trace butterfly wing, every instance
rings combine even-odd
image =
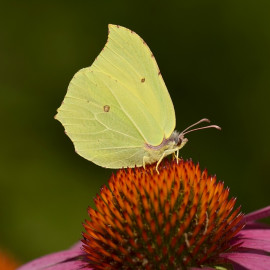
[[[159,145],[164,138],[169,138],[175,127],[175,115],[172,102],[155,60],[150,50],[143,40],[135,33],[130,30],[120,26],[110,25],[108,40],[104,48],[92,65],[77,72],[71,81],[66,95],[56,117],[64,126],[67,134],[73,142],[78,153],[85,158],[103,167],[115,168],[141,166],[143,157],[145,155],[144,144]]]

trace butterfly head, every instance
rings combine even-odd
[[[169,140],[174,147],[176,146],[179,150],[180,149],[187,143],[188,139],[183,136],[185,135],[181,132],[180,134],[179,132],[175,130],[171,135],[169,139]]]
[[[182,133],[180,133],[178,137],[178,141],[177,146],[179,146],[179,148],[182,148],[188,141],[188,139],[184,137],[184,134]]]
[[[180,149],[186,144],[188,140],[185,136],[188,133],[199,130],[209,128],[215,128],[219,130],[221,130],[221,128],[219,126],[215,125],[210,125],[197,128],[191,129],[193,127],[203,122],[207,122],[210,123],[210,120],[209,120],[205,118],[191,125],[185,129],[180,133],[176,131],[175,130],[171,136],[172,139],[179,148]]]

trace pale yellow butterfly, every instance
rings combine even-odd
[[[103,167],[112,168],[143,166],[157,162],[156,169],[164,157],[175,152],[177,157],[179,150],[186,144],[187,140],[184,135],[191,132],[190,128],[202,122],[209,122],[209,119],[203,119],[189,127],[180,133],[174,130],[176,125],[174,107],[154,57],[146,43],[134,32],[126,28],[116,25],[109,25],[108,41],[102,51],[91,66],[78,71],[70,82],[67,93],[56,117],[63,125],[67,134],[73,142],[77,153],[83,157]],[[220,129],[216,124],[195,129],[214,128]]]

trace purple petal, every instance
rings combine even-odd
[[[233,263],[233,269],[236,270],[249,270],[247,268],[235,263]]]
[[[243,248],[255,249],[264,251],[269,252],[270,252],[270,239],[268,240],[255,239],[243,238],[239,238],[233,241],[233,245],[238,245],[238,243],[240,247]]]
[[[80,256],[84,253],[79,249],[79,244],[77,244],[74,246],[69,250],[59,252],[44,256],[28,263],[24,265],[17,269],[18,270],[68,270],[72,270],[83,269],[87,264],[84,262],[78,259],[78,256]]]
[[[270,240],[270,229],[242,229],[237,235],[238,237],[243,238],[248,238],[258,240]]]
[[[235,263],[247,269],[248,270],[269,270],[270,268],[270,256],[260,254],[235,252],[236,253],[228,253],[220,254],[220,257],[224,258],[231,262],[231,263]]]
[[[215,270],[215,268],[209,267],[205,267],[201,268],[200,266],[200,268],[196,267],[191,267],[187,269],[190,270]]]
[[[270,229],[270,226],[267,224],[260,223],[256,222],[251,222],[247,223],[243,229],[243,230],[252,229]]]
[[[250,222],[261,219],[268,217],[270,217],[270,206],[269,206],[267,207],[266,207],[262,209],[252,212],[246,215],[245,216],[245,220],[246,222]]]

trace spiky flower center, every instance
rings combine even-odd
[[[159,175],[155,169],[155,165],[148,166],[146,170],[142,168],[119,170],[109,181],[109,188],[105,185],[101,190],[100,194],[95,198],[96,210],[89,208],[88,212],[91,220],[85,222],[84,226],[86,230],[84,234],[83,247],[86,253],[89,266],[95,269],[163,269],[187,269],[191,266],[211,265],[216,262],[218,254],[232,248],[228,242],[243,226],[242,218],[243,214],[239,213],[240,207],[233,211],[236,200],[235,198],[228,199],[229,189],[224,187],[224,183],[216,181],[216,177],[209,176],[205,169],[202,173],[198,165],[194,165],[192,161],[182,161],[164,162],[159,168]]]

